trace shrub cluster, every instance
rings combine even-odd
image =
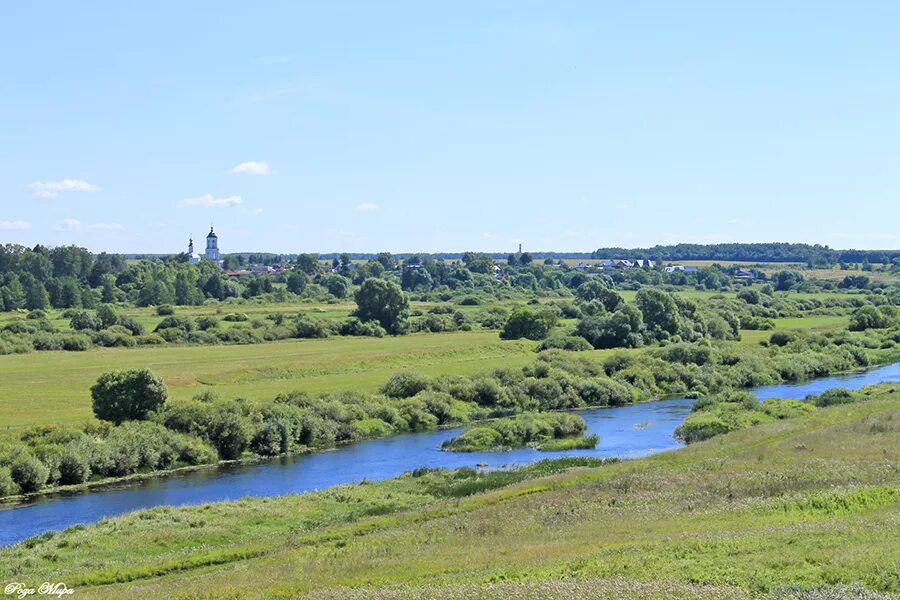
[[[581,416],[563,413],[526,413],[512,417],[497,419],[470,428],[458,436],[444,442],[442,448],[447,451],[462,452],[505,450],[532,445],[539,447],[544,443],[557,440],[583,437],[586,426]],[[595,446],[597,439],[595,435],[591,440]],[[586,440],[580,439],[579,443],[584,444]]]
[[[700,399],[695,403],[692,414],[675,430],[675,436],[689,444],[708,439],[714,436],[772,421],[799,417],[816,411],[815,403],[791,399],[769,399],[761,403],[756,396],[749,392],[730,391]]]

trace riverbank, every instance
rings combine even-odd
[[[900,592],[896,569],[900,555],[891,524],[900,518],[900,391],[854,404],[822,409],[810,415],[735,432],[673,452],[597,467],[584,466],[556,473],[534,473],[517,480],[517,471],[438,473],[424,471],[384,482],[341,486],[316,493],[187,507],[163,507],[39,537],[0,552],[0,578],[28,583],[52,573],[66,573],[64,580],[81,597],[235,597],[250,598],[308,594],[324,598],[340,598],[348,586],[355,597],[392,597],[395,589],[423,598],[444,596],[462,585],[479,597],[494,597],[487,582],[507,581],[514,593],[522,581],[551,586],[560,579],[607,587],[619,577],[655,590],[715,588],[733,598],[771,594],[789,586],[860,585],[876,593]]]
[[[294,458],[315,453],[330,452],[369,440],[384,439],[389,436],[374,436],[351,442],[345,442],[329,448],[307,448],[273,456],[248,456],[233,460],[221,460],[213,463],[185,466],[166,470],[138,473],[120,477],[111,477],[74,485],[58,486],[48,486],[34,493],[13,495],[0,498],[0,511],[44,497],[52,497],[64,494],[92,492],[118,488],[129,483],[136,484],[150,480],[177,476],[204,471],[214,473],[223,467],[248,466],[264,464],[273,460]],[[834,377],[841,378],[851,378],[868,373],[877,373],[886,368],[890,372],[888,381],[900,381],[900,363],[895,363],[835,373],[825,377],[797,383],[789,382],[763,388],[762,398],[780,397],[801,399],[807,395],[824,392],[823,386]],[[461,422],[438,425],[430,430],[436,432],[456,429],[466,424]],[[856,388],[884,381],[876,376],[870,379],[863,377]],[[578,412],[599,407],[581,407],[573,409],[556,409],[565,412]],[[649,403],[662,401],[652,397],[641,400],[636,403]],[[773,395],[767,390],[782,390],[781,396]],[[408,431],[391,434],[395,436],[408,435]],[[484,421],[478,420],[468,424],[473,425]],[[674,399],[678,396],[661,399]]]
[[[213,470],[224,467],[240,465],[247,466],[263,463],[271,459],[271,457],[247,457],[242,459],[230,460],[221,460],[214,463],[176,467],[176,468],[139,473],[118,477],[111,477],[79,484],[55,486],[43,488],[39,492],[0,497],[0,510],[7,508],[13,508],[18,504],[25,503],[41,497],[88,492],[92,490],[112,490],[133,483],[199,472],[206,470]],[[279,457],[297,456],[310,453],[308,452],[293,452]]]

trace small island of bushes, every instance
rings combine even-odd
[[[594,448],[600,439],[597,435],[585,436],[586,424],[580,416],[562,413],[525,413],[510,417],[493,420],[470,428],[460,435],[445,441],[442,447],[445,451],[462,452],[491,451],[500,451],[529,446],[538,450],[557,451]]]

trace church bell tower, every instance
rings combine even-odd
[[[219,264],[220,258],[217,235],[214,232],[212,225],[210,231],[206,238],[206,249],[204,258]]]

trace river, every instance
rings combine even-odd
[[[682,445],[672,434],[690,411],[693,400],[672,399],[611,408],[586,409],[580,412],[588,427],[588,434],[599,434],[600,442],[595,449],[560,452],[539,452],[528,448],[504,452],[453,453],[440,451],[441,442],[461,433],[461,428],[400,435],[353,444],[332,451],[275,459],[263,463],[223,466],[85,491],[42,495],[29,502],[0,509],[0,546],[10,545],[46,531],[59,530],[140,509],[163,505],[181,505],[233,500],[246,496],[265,497],[310,491],[363,480],[385,480],[419,467],[457,468],[485,463],[491,468],[526,464],[548,458],[577,456],[635,458],[677,448]],[[799,384],[787,384],[763,387],[754,391],[761,400],[774,397],[799,399],[838,386],[855,389],[882,382],[900,382],[900,362],[866,371],[823,378]]]

